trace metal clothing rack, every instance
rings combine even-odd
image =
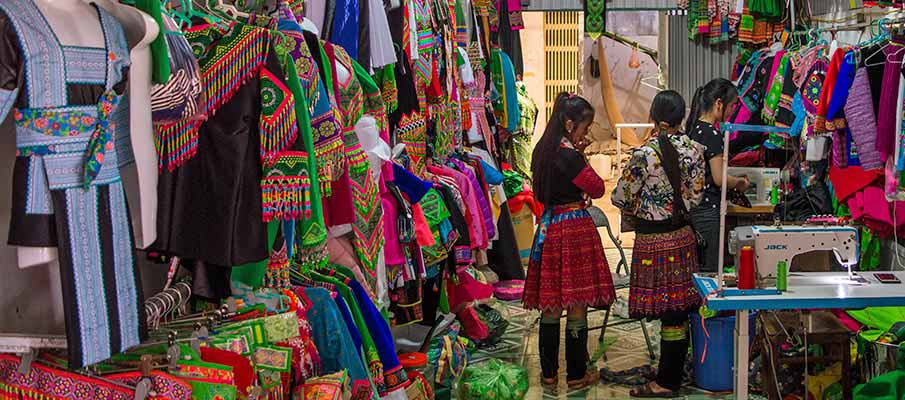
[[[0,353],[26,354],[38,349],[67,349],[67,339],[65,335],[31,334],[9,333],[0,333]],[[144,306],[147,311],[153,302],[167,290],[165,290],[145,300]],[[174,310],[166,310],[163,314],[168,314]],[[179,307],[179,304],[174,305]]]

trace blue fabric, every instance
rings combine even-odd
[[[505,103],[508,119],[506,128],[509,132],[513,132],[517,131],[520,118],[520,110],[518,102],[515,74],[515,70],[512,62],[508,55],[501,51],[500,53],[502,64],[503,80],[503,84],[506,96]]]
[[[856,70],[856,65],[853,51],[849,51],[845,56],[838,73],[836,83],[834,87],[829,105],[827,111],[827,121],[838,117],[847,101],[850,89],[853,83]]]
[[[339,308],[328,291],[322,288],[305,288],[305,294],[312,303],[312,307],[306,314],[311,327],[312,335],[320,357],[323,373],[333,373],[345,369],[354,381],[370,381],[369,374],[359,353],[351,349],[360,349],[360,345],[356,346],[349,331],[340,314]]]
[[[334,299],[350,334],[352,340],[355,344],[360,356],[362,353],[362,338],[355,323],[348,305],[341,295],[335,295]]]
[[[432,187],[431,183],[422,180],[397,164],[393,164],[394,176],[394,182],[398,188],[408,196],[409,200],[412,204],[418,203],[427,193]]]
[[[861,166],[860,160],[858,156],[857,151],[855,144],[853,140],[852,134],[850,129],[846,128],[846,146],[847,166]]]
[[[390,372],[396,369],[401,365],[395,350],[395,344],[393,336],[388,324],[380,312],[375,306],[360,283],[354,280],[346,279],[345,282],[352,291],[359,306],[360,311],[377,349],[382,364],[385,371]]]
[[[358,59],[359,19],[359,0],[335,0],[335,11],[333,23],[333,30],[331,38],[332,43],[343,47],[352,59]]]
[[[439,226],[439,230],[441,239],[444,240],[444,244],[448,244],[446,240],[453,229],[453,227],[449,219],[444,219]]]
[[[790,135],[793,137],[799,137],[804,127],[807,116],[802,97],[799,91],[796,91],[792,106],[792,111],[795,115],[795,119],[790,128]]]
[[[481,165],[485,180],[489,185],[499,185],[503,183],[504,179],[503,174],[497,169],[491,165],[481,159],[479,159]]]
[[[0,121],[4,120],[11,109],[18,96],[18,88],[11,90],[0,89]]]

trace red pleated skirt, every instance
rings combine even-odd
[[[611,274],[598,231],[587,210],[575,207],[555,207],[544,212],[536,232],[529,261],[523,301],[524,308],[546,311],[567,309],[584,306],[601,307],[611,305],[615,299],[615,291]]]

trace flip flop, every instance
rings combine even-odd
[[[646,384],[648,385],[641,386],[635,389],[630,392],[630,396],[634,398],[676,398],[680,396],[677,391],[673,391],[661,392],[657,393],[652,391],[650,384]]]

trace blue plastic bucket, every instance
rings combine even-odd
[[[694,358],[694,378],[696,386],[705,390],[717,392],[733,390],[734,347],[735,341],[734,329],[736,320],[735,316],[709,318],[704,320],[709,337],[704,332],[701,322],[701,317],[698,312],[691,313],[692,343]],[[755,335],[756,319],[756,313],[752,312],[749,315],[749,337],[752,342]],[[705,343],[707,353],[703,363],[701,359],[705,349]]]

